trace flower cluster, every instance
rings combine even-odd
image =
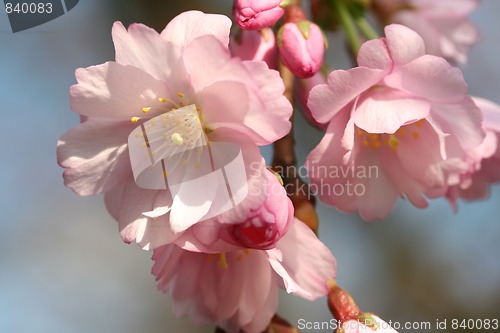
[[[77,83],[70,88],[70,108],[79,115],[82,122],[61,136],[57,145],[57,161],[64,169],[64,184],[80,195],[103,195],[108,212],[117,220],[122,240],[153,252],[153,270],[160,290],[171,293],[176,316],[190,315],[195,323],[214,323],[229,333],[260,333],[267,330],[276,316],[279,288],[311,300],[328,295],[330,310],[341,324],[337,332],[396,332],[377,316],[359,311],[352,297],[332,282],[336,274],[336,259],[305,222],[317,219],[313,199],[297,196],[299,185],[316,194],[321,201],[345,212],[357,212],[366,220],[383,219],[391,213],[399,197],[408,199],[415,207],[426,208],[429,198],[446,198],[455,209],[459,198],[470,200],[489,197],[490,184],[500,181],[500,105],[468,94],[468,87],[460,70],[447,61],[466,63],[468,48],[478,40],[478,32],[466,17],[478,6],[478,0],[372,0],[312,0],[312,13],[326,29],[343,29],[357,65],[350,69],[328,71],[323,63],[328,40],[318,24],[308,19],[299,0],[234,0],[233,15],[239,30],[230,38],[230,18],[190,10],[177,16],[159,33],[145,25],[116,23],[111,27],[116,60],[76,70]],[[297,170],[291,121],[294,97],[309,124],[326,133],[305,160],[310,184],[306,184],[297,172],[281,176],[267,166],[259,148],[275,143],[274,170]],[[363,15],[371,9],[386,23],[381,39]]]

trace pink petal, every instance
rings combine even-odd
[[[440,149],[439,136],[429,122],[425,122],[421,128],[411,125],[406,128],[407,133],[403,136],[398,137],[400,143],[397,149],[397,153],[401,166],[411,177],[424,185],[427,190],[434,189],[444,193],[449,183],[450,177],[455,177],[466,171],[467,166],[462,157],[457,158],[450,154],[446,159],[442,157]],[[418,138],[415,138],[409,133],[418,132]],[[450,144],[447,142],[447,149]],[[451,153],[448,149],[446,153]],[[415,156],[419,157],[417,160]]]
[[[225,46],[227,46],[229,42],[229,36],[231,24],[231,20],[225,15],[206,14],[199,11],[188,11],[180,14],[170,21],[166,27],[161,33],[161,37],[165,40],[181,48],[182,49],[192,42],[196,38],[207,35],[215,37]]]
[[[325,123],[331,120],[335,114],[352,101],[360,94],[379,82],[384,76],[384,71],[361,67],[357,67],[347,71],[341,70],[332,71],[328,77],[328,85],[318,85],[310,90],[309,99],[307,104],[314,118],[321,123]]]
[[[370,133],[394,133],[403,125],[425,118],[429,114],[430,108],[429,102],[421,99],[413,98],[392,89],[382,88],[373,90],[366,94],[366,98],[362,102],[358,102],[357,108],[353,114],[355,124],[362,129]]]
[[[393,61],[390,56],[389,51],[385,42],[381,39],[377,39],[373,40],[370,40],[364,43],[361,47],[358,53],[357,60],[358,65],[362,67],[367,67],[373,69],[379,69],[387,72],[391,71]]]
[[[294,223],[286,235],[279,241],[275,250],[269,250],[270,262],[277,273],[283,278],[288,292],[297,292],[302,296],[313,300],[317,298],[325,295],[329,293],[328,281],[335,278],[336,274],[336,261],[330,251],[302,221],[295,219]],[[272,252],[277,250],[283,252],[283,260],[281,263]]]
[[[262,62],[244,61],[242,65],[251,73],[253,78],[256,82],[256,87],[253,91],[259,96],[264,105],[264,109],[258,109],[261,103],[255,105],[254,112],[259,114],[261,118],[259,126],[254,125],[253,129],[260,133],[269,143],[273,142],[287,134],[290,130],[291,124],[289,120],[292,115],[293,110],[292,106],[288,100],[283,94],[285,90],[283,81],[277,71],[268,69],[267,65]],[[268,122],[275,125],[263,128]]]
[[[252,76],[244,67],[240,59],[231,57],[229,49],[213,36],[203,36],[196,39],[186,47],[183,56],[184,63],[186,67],[187,71],[191,78],[191,83],[196,93],[200,92],[206,87],[218,81],[237,81],[245,83],[254,87]],[[221,94],[228,94],[222,91]]]
[[[463,148],[468,149],[478,146],[484,140],[485,134],[482,128],[482,115],[480,110],[476,105],[471,98],[467,97],[457,104],[433,104],[431,112],[432,117],[435,122],[443,132],[453,135],[458,141]]]
[[[81,115],[95,117],[130,121],[131,117],[143,115],[141,111],[143,107],[161,108],[165,107],[158,100],[159,96],[169,98],[171,95],[169,87],[163,82],[156,80],[144,71],[135,67],[122,65],[114,62],[108,62],[101,65],[78,69],[75,74],[79,83],[70,87],[70,102],[72,110]]]
[[[389,76],[385,80],[386,84],[396,89],[402,89],[417,96],[425,98],[431,101],[447,103],[459,102],[464,98],[468,88],[460,69],[453,67],[442,58],[429,55],[425,55],[411,62],[404,66],[398,71]]]
[[[252,139],[256,144],[263,145],[271,143],[284,135],[290,130],[291,124],[286,118],[281,118],[277,115],[273,116],[270,110],[264,118],[275,118],[278,122],[264,121],[262,111],[267,111],[264,105],[258,102],[258,98],[244,83],[232,81],[224,81],[222,82],[217,82],[204,89],[200,95],[201,104],[203,105],[203,113],[206,123],[215,129],[222,127],[232,129]],[[225,95],[220,93],[225,91]]]
[[[489,100],[482,98],[476,97],[472,97],[473,100],[478,107],[481,111],[483,115],[483,127],[492,130],[496,132],[500,132],[500,105],[497,104]]]
[[[90,119],[63,134],[57,144],[57,153],[58,163],[63,167],[68,169],[64,172],[64,184],[80,195],[94,195],[109,191],[132,176],[131,167],[127,147],[127,138],[133,127],[130,123],[105,120]]]
[[[410,174],[405,171],[398,158],[398,155],[389,150],[384,150],[380,159],[382,167],[386,176],[400,195],[405,197],[414,205],[419,208],[425,208],[429,205],[424,196],[424,194],[427,188],[425,184],[413,178]]]
[[[357,202],[357,206],[361,217],[366,221],[370,221],[382,219],[386,217],[391,213],[400,194],[391,182],[387,171],[381,167],[380,151],[369,148],[365,148],[357,154],[355,160],[356,170],[363,170],[367,173],[367,177],[352,177],[351,183],[356,184],[351,196],[347,192],[347,185],[346,192],[343,196],[345,200],[349,200],[352,196]],[[378,169],[369,169],[374,167]],[[339,204],[340,210],[342,208]],[[376,170],[376,172],[371,171]]]
[[[398,67],[403,66],[424,55],[425,55],[425,48],[423,39],[414,31],[402,25],[392,24],[385,27],[384,31],[385,31],[387,47],[395,65]]]
[[[129,26],[128,32],[121,22],[115,22],[112,31],[112,35],[116,53],[116,62],[122,65],[130,65],[138,68],[149,74],[156,79],[164,81],[175,86],[179,84],[178,82],[171,82],[170,78],[175,77],[175,81],[188,79],[187,77],[175,74],[183,71],[180,48],[165,40],[153,29],[141,24],[136,23]]]
[[[220,183],[220,179],[212,177],[205,177],[203,189],[199,187],[199,182],[195,181],[189,181],[181,183],[177,194],[173,197],[172,209],[170,215],[170,220],[173,231],[177,233],[184,231],[191,226],[203,220],[203,217],[208,213],[217,194]]]
[[[145,249],[155,248],[173,242],[178,236],[170,229],[169,214],[153,219],[147,217],[142,213],[154,210],[157,206],[169,205],[170,196],[163,192],[167,191],[146,190],[138,187],[132,179],[119,188],[106,194],[106,203],[113,216],[118,215],[119,229],[124,242],[129,243],[135,241]],[[118,200],[120,203],[118,212]]]

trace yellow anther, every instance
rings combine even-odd
[[[363,135],[363,131],[361,129],[357,129],[357,134],[358,136],[362,136]]]
[[[251,250],[249,249],[245,249],[244,251],[246,255],[249,255],[251,252]]]
[[[228,267],[228,265],[226,255],[225,253],[220,253],[219,256],[219,260],[218,265],[220,268],[227,269]]]
[[[330,289],[334,289],[332,288],[336,287],[336,283],[335,280],[331,279],[330,278],[327,282],[328,285]]]
[[[179,133],[175,133],[171,135],[171,139],[174,143],[178,145],[182,145],[184,141],[182,137]]]
[[[184,98],[185,95],[183,93],[179,92],[178,91],[176,95],[180,98]]]
[[[365,139],[366,140],[362,140],[364,141],[362,142],[364,146],[369,146],[369,141]]]
[[[132,123],[137,123],[140,119],[140,117],[132,117],[131,120]]]
[[[150,111],[151,109],[151,107],[143,107],[142,110],[143,113],[146,113]]]
[[[168,175],[168,173],[165,169],[163,172],[163,176],[166,178]]]
[[[412,137],[416,139],[419,138],[420,135],[419,132],[415,132],[417,131],[413,132],[412,133]]]
[[[166,103],[167,100],[165,98],[161,97],[157,99],[159,100],[158,101],[162,103]]]
[[[374,149],[378,149],[380,146],[381,145],[379,141],[378,140],[376,141],[372,141],[370,145],[371,148]]]
[[[391,135],[389,139],[388,144],[390,147],[394,149],[398,147],[399,143],[399,140],[393,135]]]
[[[195,162],[194,166],[196,167],[194,168],[201,168],[201,163],[199,162]]]

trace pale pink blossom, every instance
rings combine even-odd
[[[281,59],[286,66],[299,78],[307,78],[311,77],[319,71],[323,63],[326,46],[326,40],[319,26],[307,20],[292,22],[285,23],[280,29],[277,36]]]
[[[190,228],[187,232],[174,232],[172,226],[198,210],[190,201],[201,203],[207,209],[211,201],[203,196],[207,189],[192,192],[188,200],[175,200],[167,190],[149,190],[137,186],[133,178],[127,142],[128,135],[139,125],[174,108],[194,104],[208,142],[231,142],[240,147],[245,167],[242,171],[247,178],[249,195],[243,203],[217,217],[221,225],[244,221],[246,216],[260,207],[266,198],[267,179],[264,162],[257,145],[267,145],[285,135],[290,129],[291,105],[283,95],[284,85],[277,72],[269,69],[264,62],[243,61],[231,57],[228,46],[231,21],[223,15],[209,15],[196,11],[189,11],[174,18],[160,34],[141,24],[132,24],[128,30],[119,22],[114,23],[112,32],[116,53],[116,61],[76,70],[77,84],[70,88],[70,101],[72,110],[88,119],[63,135],[58,142],[58,161],[66,170],[64,174],[65,184],[80,195],[93,195],[105,193],[105,203],[112,216],[118,220],[120,232],[125,242],[137,241],[145,249],[157,247],[175,241],[181,246],[207,246],[218,241],[218,228],[213,218]]]
[[[441,56],[460,63],[467,63],[467,54],[471,46],[479,41],[480,35],[477,28],[468,18],[471,12],[475,10],[480,4],[480,0],[398,0],[394,1],[380,0],[375,1],[381,6],[390,6],[389,15],[389,21],[405,25],[412,29],[421,35],[425,42],[427,52],[434,55]]]
[[[485,135],[481,127],[482,114],[467,93],[467,86],[459,69],[453,67],[442,58],[426,54],[424,43],[420,36],[408,28],[400,25],[390,25],[385,28],[386,37],[364,43],[358,54],[358,67],[346,71],[336,70],[329,75],[327,85],[319,85],[311,90],[308,105],[317,121],[329,123],[326,134],[320,143],[310,154],[306,163],[311,181],[316,185],[321,200],[347,212],[359,211],[365,220],[379,219],[389,215],[398,197],[407,197],[414,206],[422,208],[428,205],[425,197],[433,198],[444,196],[450,186],[460,183],[460,176],[468,171],[469,164],[467,151],[476,147],[483,142]]]
[[[325,130],[328,124],[317,122],[312,115],[311,111],[307,105],[307,103],[310,91],[317,85],[322,84],[326,84],[326,74],[319,70],[315,75],[310,78],[304,79],[300,79],[296,86],[297,88],[296,92],[297,102],[304,117],[310,124],[319,129]]]
[[[236,23],[242,28],[248,30],[258,30],[270,27],[272,26],[283,16],[284,12],[282,5],[286,5],[287,1],[285,0],[234,0],[232,12]]]
[[[275,69],[277,68],[277,62],[278,52],[276,44],[276,39],[273,30],[269,28],[266,28],[258,31],[246,30],[241,30],[231,37],[230,48],[233,56],[237,56],[243,60],[261,61],[265,61],[270,68]]]
[[[483,114],[483,128],[486,132],[486,136],[482,144],[468,152],[470,156],[470,160],[473,164],[470,168],[469,172],[463,176],[460,184],[449,189],[447,196],[453,207],[457,210],[457,201],[459,197],[465,200],[472,200],[485,199],[489,197],[491,184],[500,182],[500,105],[488,100],[482,98],[474,97],[474,101],[481,110]]]
[[[155,249],[153,256],[154,264],[152,272],[156,277],[159,289],[172,294],[174,311],[177,316],[189,315],[196,324],[200,324],[214,322],[228,333],[237,333],[241,330],[246,333],[263,333],[276,311],[278,303],[278,290],[281,286],[288,292],[313,300],[329,293],[328,281],[336,276],[335,258],[328,249],[302,221],[295,219],[288,233],[276,244],[276,248],[269,250],[247,250],[243,248],[219,254],[208,254],[187,251],[173,244]]]
[[[336,331],[338,333],[371,333],[375,332],[380,333],[398,333],[391,325],[383,320],[379,317],[375,315],[371,314],[364,313],[358,318],[351,319],[342,323],[341,328]]]

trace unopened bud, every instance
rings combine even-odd
[[[272,26],[283,16],[284,12],[283,6],[284,7],[289,4],[287,0],[235,0],[233,6],[233,15],[236,22],[241,28],[248,30],[258,30]]]
[[[315,24],[309,21],[306,20],[302,21],[285,23],[279,31],[277,37],[281,60],[295,75],[301,78],[308,78],[316,74],[323,64],[323,59],[326,47],[326,40],[320,28]]]

